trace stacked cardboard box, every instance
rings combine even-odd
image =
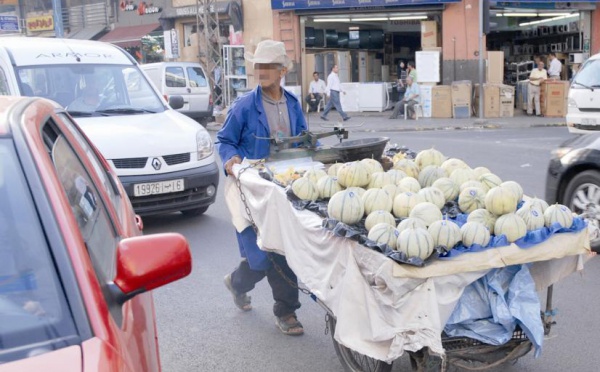
[[[423,117],[430,118],[432,113],[432,102],[433,104],[432,95],[432,90],[433,86],[424,84],[419,86],[420,92],[420,102],[422,109],[423,113]]]
[[[432,87],[431,96],[431,117],[436,118],[452,118],[453,114],[452,105],[452,90],[451,86],[440,85]]]
[[[568,81],[554,81],[546,80],[541,83],[540,101],[542,114],[546,117],[565,117],[567,112],[567,106],[569,83]]]
[[[441,46],[440,45],[439,41],[440,35],[438,32],[437,21],[421,21],[421,48],[429,48]]]
[[[488,51],[487,54],[488,55],[487,62],[487,83],[493,83],[500,84],[504,83],[504,60],[505,56],[503,51]]]
[[[514,117],[515,97],[515,89],[513,86],[505,85],[501,85],[499,90],[500,96],[500,104],[499,117]]]
[[[457,81],[452,83],[451,87],[452,91],[452,112],[454,118],[469,118],[471,115],[471,105],[472,89],[472,85],[471,81]]]
[[[514,87],[502,84],[484,84],[483,89],[484,99],[483,110],[485,118],[513,117],[514,113]],[[477,83],[474,90],[475,96],[473,105],[474,107],[474,112],[477,116],[479,107],[479,88]]]

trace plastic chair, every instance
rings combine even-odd
[[[418,104],[418,103],[413,106],[415,114],[415,120],[418,120],[419,117],[423,117],[422,105]],[[407,120],[407,112],[408,104],[404,104],[404,120]]]
[[[318,113],[324,108],[325,102],[325,96],[322,96],[322,97],[319,101],[317,105],[317,113]],[[308,103],[306,103],[306,112],[309,113],[310,111],[310,104]]]

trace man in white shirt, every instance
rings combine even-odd
[[[550,64],[547,72],[550,79],[560,80],[560,76],[562,71],[562,63],[556,58],[556,54],[553,52],[549,53]]]
[[[536,116],[541,116],[540,101],[540,85],[542,81],[548,78],[546,70],[544,68],[544,63],[540,60],[537,64],[537,68],[532,70],[530,74],[529,80],[527,102],[527,115],[529,116],[533,115],[533,101],[535,104]]]
[[[304,100],[309,104],[310,108],[310,112],[317,111],[318,105],[323,98],[327,88],[325,82],[319,78],[319,73],[315,71],[313,74],[313,81],[311,81],[309,88],[309,93]]]
[[[327,121],[327,115],[334,106],[345,122],[351,118],[342,110],[342,108],[340,100],[341,84],[340,80],[338,76],[339,67],[336,65],[334,65],[328,77],[327,84],[326,92],[330,97],[330,98],[320,119]]]

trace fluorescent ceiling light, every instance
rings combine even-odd
[[[319,23],[320,22],[350,22],[350,19],[348,18],[317,18],[312,21]]]
[[[424,20],[428,18],[427,16],[423,15],[419,16],[405,16],[391,17],[388,19],[393,20]]]
[[[389,19],[386,17],[382,17],[364,18],[354,18],[353,16],[352,21],[386,21]]]
[[[538,16],[541,17],[553,17],[564,16],[568,16],[572,14],[570,13],[539,13]]]
[[[504,13],[502,14],[506,17],[533,17],[537,16],[537,13]]]
[[[546,23],[559,20],[577,17],[579,17],[579,13],[574,13],[576,14],[572,14],[565,16],[559,16],[551,18],[529,22],[524,23],[520,23],[519,26],[524,27],[522,26],[536,25],[534,24]]]

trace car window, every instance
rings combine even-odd
[[[166,87],[181,87],[186,88],[186,82],[183,68],[179,67],[167,67],[165,76],[166,82]]]
[[[0,68],[0,95],[10,95],[10,91],[8,85],[8,83],[4,69]]]
[[[595,60],[588,60],[580,69],[575,77],[574,82],[593,87],[600,87],[600,58]]]
[[[59,113],[58,115],[67,125],[67,127],[74,136],[78,143],[84,150],[93,166],[95,171],[102,183],[101,185],[103,189],[108,195],[114,209],[117,213],[121,223],[123,223],[123,219],[121,207],[122,200],[118,189],[115,185],[111,175],[107,171],[102,164],[102,163],[98,158],[90,145],[81,133],[77,126],[71,120],[65,113]]]
[[[80,343],[80,339],[77,333],[62,285],[56,271],[55,265],[33,198],[32,194],[20,165],[16,152],[10,139],[0,139],[0,364],[36,355]]]
[[[207,85],[207,81],[203,72],[201,68],[199,67],[188,67],[187,70],[191,88],[192,87],[206,87]]]
[[[120,307],[116,303],[110,293],[110,284],[116,275],[116,249],[119,237],[100,197],[99,192],[84,166],[65,138],[54,129],[52,125],[47,125],[44,129],[45,138],[54,138],[51,148],[51,155],[55,168],[76,220],[82,237],[86,245],[96,275],[114,320],[120,324],[122,319]]]

